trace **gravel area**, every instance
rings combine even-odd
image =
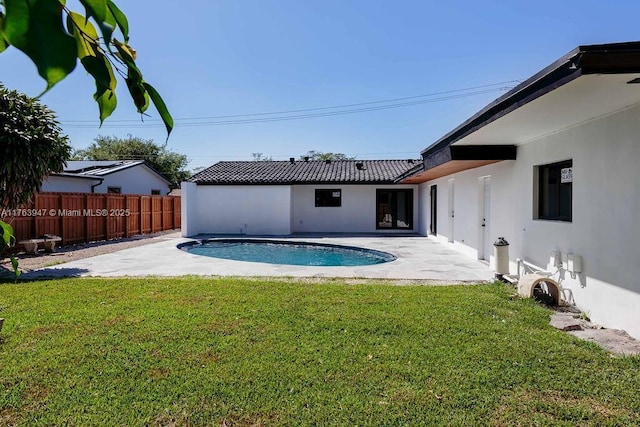
[[[78,244],[56,248],[56,251],[52,253],[47,253],[42,250],[39,251],[38,255],[34,255],[21,252],[16,255],[19,261],[19,269],[23,272],[27,272],[43,268],[76,260],[114,252],[121,250],[145,245],[158,242],[164,240],[180,237],[180,231],[170,230],[172,231],[143,235],[138,235],[123,239]],[[7,270],[12,273],[10,261],[8,258],[3,258],[0,264],[0,269]]]

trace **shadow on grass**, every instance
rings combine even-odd
[[[17,283],[24,282],[50,280],[64,278],[80,277],[84,274],[88,273],[89,269],[77,268],[55,268],[47,268],[21,273]],[[0,283],[14,283],[14,276],[12,271],[4,270],[0,269]]]

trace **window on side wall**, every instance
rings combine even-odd
[[[121,187],[117,187],[109,186],[107,189],[107,193],[116,194],[121,194]]]
[[[341,189],[315,189],[315,207],[341,207]]]
[[[538,200],[537,219],[572,222],[572,183],[573,179],[572,170],[572,160],[568,160],[551,164],[538,166]]]
[[[161,195],[161,191],[157,189],[152,189],[151,191],[151,195]]]

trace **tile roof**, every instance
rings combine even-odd
[[[397,178],[416,166],[421,160],[408,159],[410,160],[338,160],[334,161],[314,160],[309,161],[297,160],[293,162],[287,161],[243,161],[219,162],[191,177],[189,181],[199,184],[219,185],[302,184],[332,184],[336,183],[349,184],[390,184],[395,183]]]

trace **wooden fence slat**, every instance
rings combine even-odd
[[[37,193],[32,201],[2,219],[12,225],[17,241],[26,240],[46,234],[59,235],[62,239],[62,245],[84,242],[123,238],[135,235],[175,229],[180,228],[180,197],[172,196],[160,196],[78,193]]]

